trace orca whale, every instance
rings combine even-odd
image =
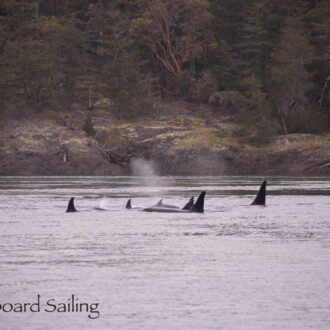
[[[177,209],[181,209],[180,207],[172,205],[166,204],[163,203],[163,199],[162,199],[154,206],[157,207],[170,208]],[[194,197],[191,197],[190,199],[185,205],[182,209],[185,210],[189,210],[194,204]]]
[[[172,205],[166,204],[163,203],[163,199],[162,199],[155,205],[153,206],[158,207],[162,207],[167,208],[180,209],[180,207]]]
[[[266,203],[266,187],[267,181],[263,181],[263,182],[260,187],[258,192],[254,200],[251,204],[252,205],[265,205]]]
[[[126,204],[126,209],[132,209],[131,200],[132,199],[129,199]]]
[[[94,210],[101,211],[106,211],[109,209],[105,208],[99,207],[94,207]]]
[[[181,209],[185,210],[190,210],[194,205],[194,197],[191,197],[187,204]]]
[[[140,207],[133,207],[132,205],[132,201],[133,200],[129,199],[126,204],[126,209],[134,209],[141,210],[144,208]],[[162,203],[162,199],[161,199],[153,206],[161,207],[165,204]],[[178,208],[180,208],[175,206],[170,206],[168,207]]]
[[[142,211],[149,212],[171,213],[193,213],[191,212],[198,213],[203,213],[204,211],[204,207],[205,191],[199,195],[199,196],[197,200],[190,209],[184,209],[185,208],[187,204],[191,205],[191,200],[185,205],[183,209],[169,208],[156,206],[146,208],[142,209]]]
[[[141,210],[144,208],[140,207],[133,207],[132,205],[132,201],[133,200],[129,199],[126,204],[126,209],[132,210],[131,209],[137,210]]]
[[[163,199],[161,199],[153,206],[149,208],[161,208],[179,210],[189,210],[193,207],[194,203],[194,197],[191,197],[189,201],[186,203],[182,209],[180,207],[163,203]],[[126,204],[126,209],[132,209],[143,210],[143,208],[139,207],[132,207],[132,201],[133,200],[129,199]]]
[[[69,202],[68,205],[66,212],[79,212],[75,209],[74,202],[74,197],[72,197]]]

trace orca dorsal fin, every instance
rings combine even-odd
[[[156,205],[157,206],[162,206],[163,202],[162,204],[163,199],[160,199]]]
[[[126,209],[132,209],[131,203],[131,199],[130,198],[127,202],[126,207]]]
[[[204,200],[206,192],[204,190],[199,196],[197,200],[191,209],[192,212],[201,213],[205,212],[204,211]]]
[[[266,186],[267,182],[265,179],[261,185],[259,189],[258,193],[255,198],[251,205],[265,205],[266,199]]]
[[[190,199],[182,209],[183,210],[191,210],[191,209],[194,205],[194,197],[191,197]]]
[[[74,197],[72,197],[69,202],[68,205],[66,212],[77,212],[76,208],[75,210],[74,201]]]

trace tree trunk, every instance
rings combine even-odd
[[[39,5],[37,1],[36,6],[36,27],[37,39],[39,42],[40,38],[39,23]]]
[[[42,89],[40,88],[38,88],[37,93],[37,112],[40,113],[42,112],[42,92],[41,94]]]
[[[90,80],[88,83],[88,110],[91,110],[92,108],[92,86]]]
[[[330,80],[330,74],[326,79],[323,87],[321,93],[320,99],[319,100],[319,104],[321,108],[323,104],[324,95],[328,87],[328,83]]]
[[[207,69],[207,58],[208,46],[207,43],[203,49],[203,68],[204,70]]]
[[[51,12],[52,16],[56,16],[56,0],[51,0]]]
[[[277,112],[278,112],[280,118],[283,125],[284,131],[287,136],[288,134],[288,132],[286,124],[284,119],[279,108],[277,108]]]

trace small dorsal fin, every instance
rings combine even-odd
[[[204,201],[206,192],[204,190],[199,196],[196,202],[192,208],[191,209],[192,212],[203,213],[204,211]]]
[[[74,197],[72,197],[69,202],[68,205],[66,212],[77,212],[76,208],[75,210],[74,201]]]
[[[191,209],[194,205],[194,197],[191,197],[190,199],[182,209],[183,210],[191,210]]]
[[[263,181],[263,182],[260,187],[258,193],[255,198],[251,205],[265,205],[266,203],[266,187],[267,181]]]
[[[160,199],[156,205],[157,206],[162,206],[163,204],[162,200],[163,202],[163,199]]]
[[[126,209],[132,209],[131,203],[131,199],[130,198],[127,202],[126,207]]]

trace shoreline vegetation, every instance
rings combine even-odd
[[[132,0],[74,0],[4,0],[0,5],[0,175],[102,175],[134,173],[132,162],[142,160],[150,163],[158,174],[329,174],[330,94],[330,2],[326,0]]]
[[[330,175],[330,134],[292,134],[276,136],[262,143],[254,140],[253,129],[250,136],[241,136],[239,133],[242,128],[239,124],[233,123],[229,116],[217,117],[211,108],[193,106],[189,109],[189,104],[181,102],[158,104],[153,116],[137,120],[118,120],[103,110],[63,112],[49,112],[42,118],[36,114],[32,116],[7,120],[1,123],[0,144],[0,175],[105,175],[150,174],[136,170],[139,161],[148,166],[157,174],[162,175],[188,174],[195,175],[237,175],[241,174],[262,175]],[[82,128],[89,117],[93,126],[94,133],[90,137]]]

